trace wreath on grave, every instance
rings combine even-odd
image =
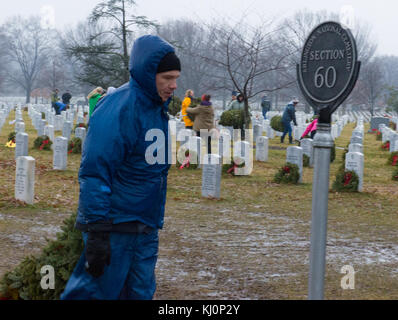
[[[355,171],[347,171],[343,168],[338,171],[336,175],[336,179],[333,184],[332,189],[333,190],[337,192],[358,192],[359,180],[359,178]]]
[[[185,168],[193,170],[198,168],[198,156],[196,152],[185,148],[180,148],[179,153],[177,156],[177,160],[176,166],[181,170]],[[182,163],[178,161],[179,158],[184,158],[183,162]],[[193,161],[193,159],[196,159],[196,161]],[[195,163],[191,163],[193,162],[197,162]]]
[[[280,183],[293,184],[297,184],[300,178],[299,168],[296,164],[287,163],[275,174],[274,178],[274,182],[280,184]]]
[[[378,130],[376,128],[376,139],[377,141],[381,141],[382,139],[382,133]]]
[[[39,136],[41,137],[37,137],[34,142],[34,148],[40,150],[51,150],[51,148],[52,142],[48,136]]]
[[[235,157],[233,158],[232,158],[230,163],[228,164],[223,164],[222,169],[222,174],[230,174],[234,176],[235,174],[235,169],[237,168],[241,168],[245,167],[245,163],[244,158],[240,157]]]
[[[386,151],[390,151],[390,141],[388,141],[384,142],[381,146],[381,150]]]
[[[394,166],[398,166],[398,152],[395,152],[391,153],[388,159],[387,164],[390,165]]]
[[[16,132],[14,131],[15,132],[10,132],[8,136],[7,142],[5,146],[9,148],[15,148],[16,144],[15,145],[16,139]]]
[[[75,154],[80,154],[82,151],[82,141],[80,138],[76,138],[76,137],[72,139],[71,139],[68,144],[68,154],[74,153]]]
[[[77,124],[76,124],[73,131],[75,131],[77,128],[82,127],[80,128],[85,128],[87,131],[87,125],[84,123],[79,123]]]
[[[305,167],[309,167],[310,165],[310,157],[308,155],[304,154],[303,155],[303,166]]]
[[[398,168],[397,168],[393,171],[392,180],[397,181],[398,181]]]

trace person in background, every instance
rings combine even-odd
[[[266,117],[267,112],[269,112],[271,108],[271,103],[267,96],[268,95],[264,95],[261,101],[262,113],[264,120],[268,119]]]
[[[160,131],[165,138],[162,150],[167,150],[168,142],[168,105],[174,92],[177,88],[177,80],[180,75],[181,65],[173,47],[158,36],[146,35],[135,40],[131,53],[130,64],[130,81],[99,102],[92,116],[84,145],[79,173],[80,193],[77,217],[75,227],[83,232],[84,249],[76,266],[61,296],[61,300],[149,300],[153,298],[156,288],[155,266],[157,262],[159,242],[158,230],[163,227],[166,201],[168,172],[170,168],[168,152],[165,152],[165,159],[149,164],[146,151],[150,143],[145,139],[148,132],[155,130]]]
[[[102,87],[96,87],[87,97],[87,98],[89,102],[89,117],[91,118],[93,112],[97,103],[103,95],[104,95],[105,91]]]
[[[311,119],[313,119],[311,123],[309,124],[304,132],[301,137],[300,140],[302,139],[310,133],[311,140],[312,138],[313,140],[317,130],[317,125],[319,116],[317,115],[316,115]]]
[[[72,96],[69,90],[68,90],[62,95],[61,99],[62,97],[62,103],[67,106],[66,107],[68,110],[70,103],[70,99],[71,101]]]
[[[193,125],[194,125],[193,121],[189,118],[186,110],[191,104],[194,97],[194,91],[190,89],[186,91],[184,100],[182,101],[182,105],[181,112],[182,118],[185,124],[185,128],[188,129],[193,129]]]
[[[232,102],[229,108],[229,110],[244,110],[244,96],[242,94],[238,94],[237,99],[233,101]]]
[[[60,100],[58,96],[59,91],[60,90],[56,89],[52,92],[51,97],[51,101],[52,109],[54,109],[57,115],[60,114],[58,108],[58,106],[56,106],[56,103]]]
[[[228,104],[227,110],[230,110],[232,103],[237,100],[238,92],[236,91],[232,91],[231,96],[231,100]]]
[[[297,126],[296,118],[295,114],[296,110],[295,109],[299,102],[297,99],[294,99],[285,107],[282,118],[282,122],[284,129],[283,135],[281,137],[281,143],[284,143],[284,139],[287,133],[288,135],[289,133],[289,144],[293,143],[292,131],[291,122],[293,121],[294,125]]]
[[[209,131],[205,138],[207,137],[208,153],[211,154],[211,140],[210,131],[215,128],[214,121],[214,109],[210,100],[211,96],[206,94],[202,96],[200,105],[194,108],[188,108],[187,113],[195,115],[194,126],[193,124],[193,129],[196,133],[197,136],[201,137],[201,129]]]

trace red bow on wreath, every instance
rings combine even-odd
[[[351,182],[352,178],[352,174],[350,173],[346,173],[344,177],[344,186],[346,186]]]
[[[190,154],[187,156],[186,157],[179,169],[181,170],[185,167],[189,168],[190,164]]]
[[[227,171],[228,175],[229,173],[233,173],[234,172],[237,167],[238,169],[238,165],[234,162],[233,161],[232,167]]]
[[[285,173],[289,174],[290,172],[290,168],[286,166],[286,167],[283,168],[284,173]]]
[[[396,166],[398,161],[398,155],[395,155],[393,158],[392,166]]]
[[[70,150],[69,149],[68,154],[71,154],[73,151],[74,145],[75,144],[71,143]]]
[[[390,143],[388,142],[387,142],[382,146],[382,149],[387,149],[388,151],[390,147]]]
[[[44,140],[42,143],[42,144],[39,149],[42,150],[44,150],[42,149],[46,146],[45,145],[49,144],[49,140]]]

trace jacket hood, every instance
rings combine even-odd
[[[130,75],[151,98],[158,100],[160,99],[157,91],[156,82],[156,75],[158,66],[162,58],[169,52],[175,52],[174,48],[169,43],[157,36],[150,35],[146,35],[139,38],[135,41],[131,52],[130,63]]]

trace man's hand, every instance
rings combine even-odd
[[[86,245],[86,271],[90,274],[95,278],[100,277],[104,272],[105,265],[109,265],[110,263],[111,254],[110,239],[109,241],[110,233],[108,232],[88,232],[88,239]]]

